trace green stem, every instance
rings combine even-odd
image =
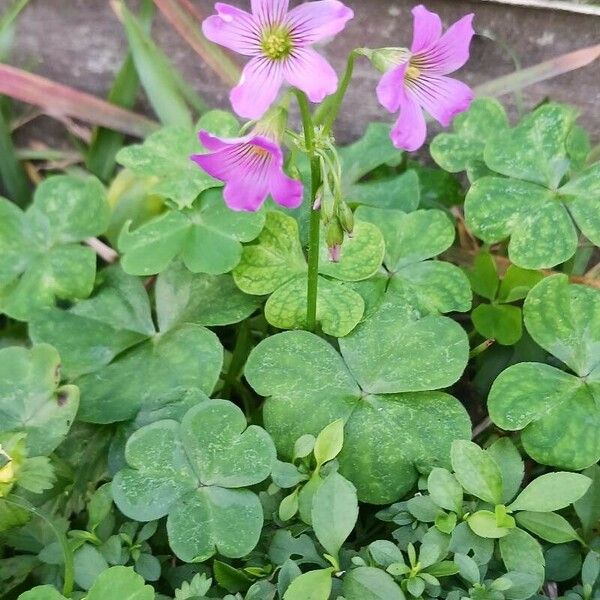
[[[251,333],[250,329],[250,325],[248,321],[244,321],[240,326],[238,332],[234,349],[223,387],[222,394],[224,398],[230,398],[231,391],[240,374],[250,350]]]
[[[320,209],[314,209],[315,200],[321,184],[321,170],[319,158],[316,153],[313,121],[307,96],[299,90],[295,90],[300,110],[303,126],[306,146],[310,162],[311,174],[311,191],[309,201],[310,218],[308,256],[307,310],[306,323],[307,329],[314,332],[316,328],[316,316],[318,285],[319,252],[320,236]]]
[[[469,354],[469,358],[472,359],[478,356],[484,352],[496,342],[492,339],[488,339],[476,347],[471,350]]]
[[[64,571],[63,596],[70,597],[73,591],[74,583],[74,566],[73,553],[66,537],[61,531],[57,529],[53,522],[40,512],[31,506],[3,498],[3,501],[18,507],[29,512],[45,521],[53,532],[57,539],[62,550],[64,561]],[[19,496],[12,496],[17,499],[22,500]]]
[[[324,113],[324,117],[322,117],[323,129],[325,135],[329,134],[338,115],[353,75],[354,67],[357,54],[353,50],[348,57],[346,69],[344,75],[336,93],[332,97],[328,104],[322,105]],[[321,118],[317,118],[317,122],[321,122]]]

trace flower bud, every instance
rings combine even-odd
[[[376,69],[383,73],[384,73],[397,66],[406,62],[410,56],[410,51],[406,48],[382,48],[378,49],[361,49],[360,53],[368,58]]]
[[[340,262],[341,246],[344,240],[344,232],[338,220],[334,219],[327,227],[326,236],[326,243],[329,250],[330,262]]]
[[[341,226],[343,230],[349,234],[352,234],[354,227],[354,216],[352,211],[347,204],[343,201],[341,201],[338,206],[337,213],[338,219]]]

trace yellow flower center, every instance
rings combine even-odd
[[[421,73],[421,69],[416,66],[412,64],[410,64],[406,71],[406,72],[405,76],[408,81],[414,81],[418,79]]]
[[[265,149],[259,146],[253,144],[252,149],[253,154],[257,155],[258,157],[263,158],[270,156],[270,153]]]
[[[284,28],[278,27],[266,31],[262,38],[261,45],[264,54],[269,58],[273,60],[281,60],[286,58],[290,55],[293,48],[292,40],[289,31]]]

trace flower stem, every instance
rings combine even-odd
[[[357,54],[356,51],[352,51],[348,57],[346,69],[338,89],[329,102],[324,103],[321,107],[323,112],[317,116],[317,122],[322,122],[324,134],[329,134],[338,115],[353,75],[354,67]]]
[[[306,146],[310,162],[311,174],[311,189],[309,202],[310,218],[308,256],[307,295],[307,305],[306,326],[309,331],[316,331],[316,318],[318,282],[320,228],[320,210],[314,208],[315,200],[321,184],[321,171],[319,158],[316,154],[315,147],[314,126],[307,96],[299,90],[295,90],[302,119]]]

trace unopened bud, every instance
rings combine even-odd
[[[326,233],[326,243],[329,250],[329,254],[331,262],[340,262],[341,246],[344,240],[344,232],[338,220],[336,218],[328,225]]]
[[[404,63],[410,58],[410,51],[406,48],[382,48],[378,49],[361,49],[360,53],[368,58],[376,69],[383,73],[384,73],[397,66]]]
[[[314,210],[320,210],[322,201],[323,192],[323,188],[321,187],[320,187],[316,194],[312,208]]]
[[[345,202],[341,201],[338,206],[337,213],[338,219],[341,226],[343,230],[349,234],[352,234],[354,227],[354,216],[352,211],[348,205]]]
[[[332,194],[324,190],[321,196],[321,219],[324,224],[328,224],[334,219],[335,213],[335,200]]]

